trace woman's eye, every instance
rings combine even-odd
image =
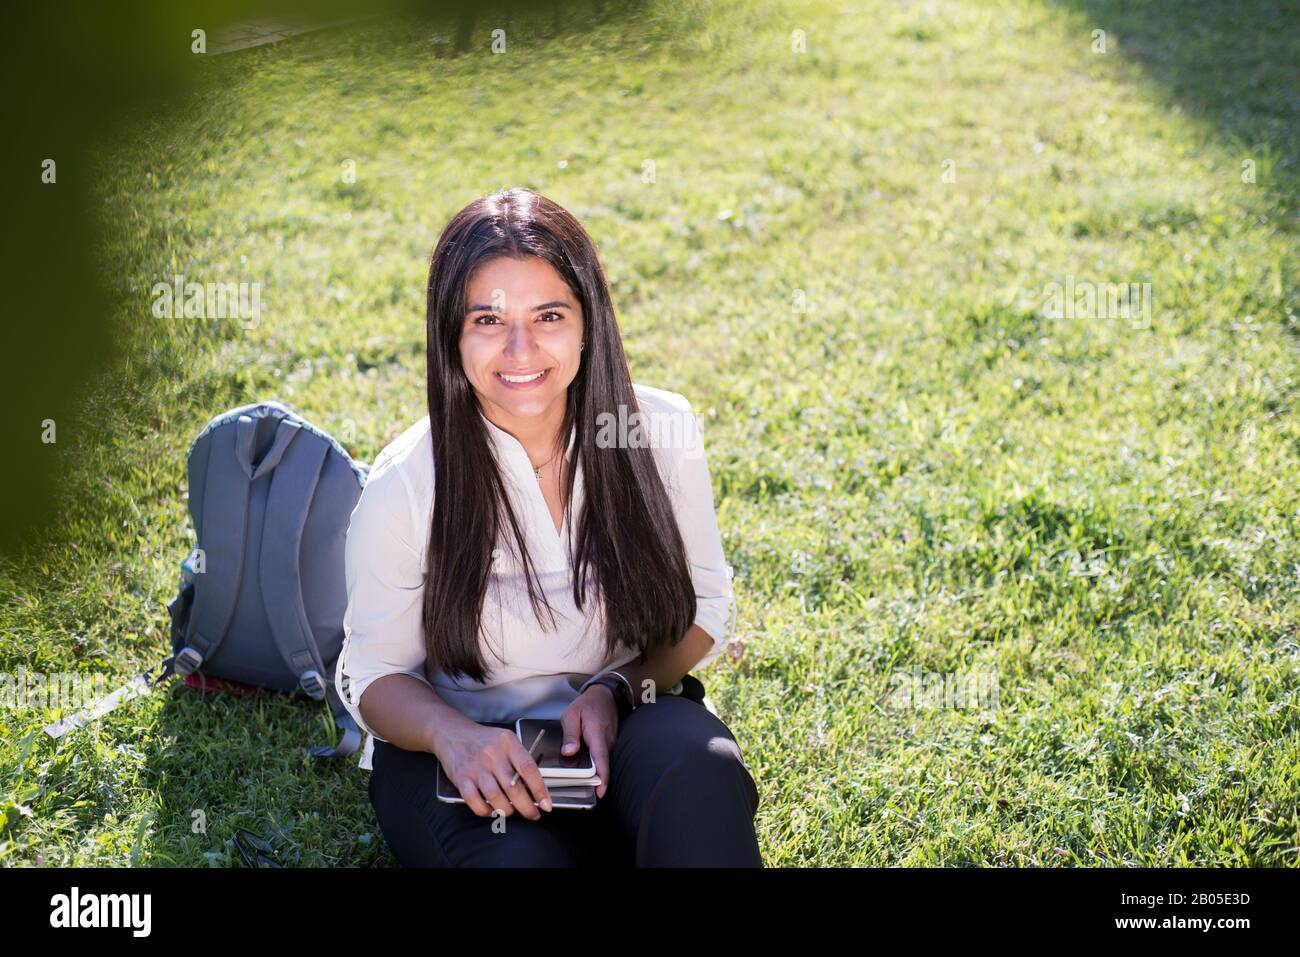
[[[476,324],[484,325],[493,324],[498,324],[498,317],[488,314],[475,317],[472,321]],[[543,313],[538,316],[539,321],[553,322],[562,320],[564,316],[557,312],[551,312]]]

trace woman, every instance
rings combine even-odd
[[[703,686],[688,671],[720,656],[732,593],[715,517],[708,469],[689,403],[677,394],[632,384],[603,271],[587,232],[568,212],[531,190],[513,189],[474,201],[447,224],[432,254],[427,293],[427,415],[380,452],[352,517],[347,537],[345,642],[336,676],[339,693],[369,738],[361,766],[371,768],[370,795],[381,830],[400,864],[437,866],[762,865],[753,824],[759,796],[732,734],[703,703]],[[561,719],[567,754],[586,743],[601,779],[595,810],[554,809],[533,758],[508,726],[521,716]],[[438,761],[466,803],[444,803],[435,796]]]

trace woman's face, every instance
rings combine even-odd
[[[461,364],[479,399],[484,414],[497,423],[540,416],[563,407],[567,389],[579,370],[585,320],[577,298],[554,268],[536,256],[519,259],[502,256],[481,263],[468,279],[465,315],[460,338]]]

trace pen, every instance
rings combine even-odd
[[[535,749],[542,739],[545,732],[545,728],[539,729],[539,731],[534,741],[527,751],[530,758],[534,756]],[[520,771],[516,770],[510,783],[512,787],[517,783]]]

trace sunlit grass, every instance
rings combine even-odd
[[[191,541],[184,494],[186,446],[212,415],[243,402],[279,398],[368,459],[424,412],[424,269],[437,230],[469,199],[506,185],[528,184],[573,210],[598,242],[637,380],[684,393],[701,413],[727,555],[736,570],[743,655],[700,674],[759,782],[763,857],[778,865],[1295,865],[1300,844],[1300,687],[1296,267],[1293,136],[1286,89],[1252,89],[1242,108],[1261,119],[1249,144],[1240,116],[1222,124],[1212,68],[1177,90],[1131,52],[1144,21],[1037,3],[663,4],[649,21],[594,24],[548,39],[518,28],[505,55],[435,56],[434,29],[381,21],[213,61],[211,89],[142,123],[102,154],[103,212],[112,227],[101,254],[133,362],[99,389],[87,412],[97,439],[66,450],[66,507],[50,541],[4,569],[0,653],[5,669],[109,671],[123,681],[166,653],[165,609]],[[314,764],[304,752],[332,731],[325,708],[297,701],[205,698],[174,686],[54,745],[40,730],[48,715],[0,711],[0,861],[17,863],[238,865],[227,838],[239,824],[273,835],[296,865],[391,863],[354,763]],[[148,289],[178,273],[199,281],[264,282],[263,321],[154,319]],[[1153,321],[1046,319],[1041,290],[1068,275],[1087,282],[1151,282]],[[996,712],[891,708],[891,675],[985,671],[999,678]],[[1225,59],[1285,53],[1223,34],[1215,51]],[[1091,53],[1091,29],[1120,19],[1107,54]],[[1253,156],[1259,179],[1242,183],[1242,160]],[[792,53],[792,31],[804,30],[808,52]]]

